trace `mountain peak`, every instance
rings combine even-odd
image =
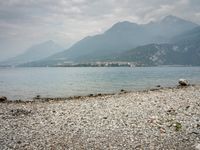
[[[109,32],[121,31],[128,30],[133,30],[140,27],[138,24],[127,21],[121,21],[123,22],[119,22],[115,24],[109,29],[106,31]]]
[[[169,16],[165,16],[164,19],[164,20],[171,19],[169,20],[174,19],[182,19],[178,17],[173,15],[167,15]]]
[[[138,24],[132,22],[126,21],[121,21],[123,22],[118,22],[111,27],[119,27],[124,26],[122,27],[133,26],[138,26]]]
[[[165,17],[161,20],[161,22],[166,23],[174,23],[182,21],[181,22],[183,21],[187,21],[183,19],[172,15],[169,15]]]
[[[182,18],[176,16],[170,15],[169,15],[165,17],[161,20],[161,23],[171,23],[169,24],[178,23],[185,23],[193,25],[192,24],[195,26],[196,25],[196,26],[198,25],[194,23],[190,21],[188,21]]]

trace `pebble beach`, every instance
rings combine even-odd
[[[0,149],[24,149],[28,150],[39,149],[86,149],[103,149],[125,149],[152,150],[157,149],[200,150],[200,86],[196,85],[179,88],[160,88],[155,90],[151,90],[130,92],[122,92],[111,95],[102,95],[95,97],[81,97],[74,99],[53,100],[45,101],[23,102],[4,102],[0,103]]]

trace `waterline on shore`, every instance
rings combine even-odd
[[[58,101],[81,100],[87,99],[90,98],[95,98],[108,96],[119,95],[130,93],[144,93],[154,91],[165,90],[170,89],[174,89],[187,88],[191,86],[192,87],[200,86],[200,85],[196,85],[192,84],[193,85],[185,86],[179,86],[179,85],[168,87],[163,87],[159,85],[159,87],[157,87],[158,85],[153,88],[151,88],[140,90],[126,90],[122,89],[118,92],[112,93],[100,93],[96,94],[82,95],[77,96],[63,97],[42,97],[39,95],[38,95],[32,99],[20,100],[8,100],[5,102],[10,103],[19,103],[36,102],[41,102]]]

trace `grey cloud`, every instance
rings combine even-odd
[[[146,23],[150,21],[160,19],[164,16],[171,14],[190,20],[200,24],[200,0],[126,0],[56,0],[7,0],[5,1],[0,1],[0,59],[4,58],[3,51],[10,54],[19,53],[32,44],[51,39],[63,45],[73,43],[85,36],[100,33],[104,31],[118,21],[127,20],[139,23]]]

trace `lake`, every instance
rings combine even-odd
[[[5,96],[13,100],[21,99],[24,100],[33,98],[37,95],[41,95],[41,97],[65,97],[79,95],[86,95],[92,93],[111,93],[120,91],[121,89],[130,90],[140,90],[144,89],[153,88],[157,85],[166,86],[173,86],[177,85],[178,79],[183,78],[187,79],[193,84],[200,84],[200,67],[138,67],[134,68],[128,67],[91,67],[59,68],[48,68],[0,68],[0,96]]]

